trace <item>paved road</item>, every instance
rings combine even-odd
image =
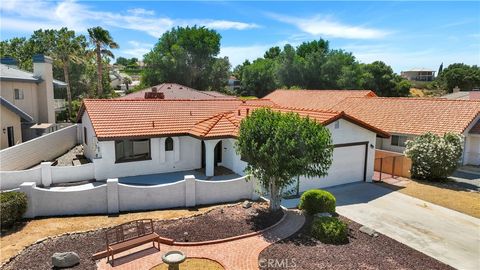
[[[480,174],[461,171],[455,171],[450,178],[451,179],[455,181],[456,181],[458,186],[463,187],[469,189],[480,191]]]
[[[373,228],[377,231],[458,269],[469,270],[480,269],[480,219],[476,218],[405,195],[371,183],[359,183],[336,187],[328,189],[337,197],[337,212],[342,215],[359,223]],[[287,200],[284,205],[290,207],[297,202],[293,200]]]

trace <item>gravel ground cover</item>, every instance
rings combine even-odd
[[[339,218],[349,224],[349,243],[341,245],[330,245],[324,244],[308,235],[309,230],[312,219],[308,219],[304,227],[296,234],[272,245],[263,250],[259,256],[259,264],[261,270],[272,269],[278,270],[283,269],[293,270],[298,269],[306,270],[313,269],[384,269],[435,269],[440,270],[453,268],[386,236],[381,234],[377,237],[372,237],[359,231],[361,225],[343,217]]]
[[[265,203],[254,203],[251,208],[246,209],[240,204],[226,206],[214,209],[204,214],[192,217],[169,220],[159,220],[154,222],[155,230],[160,236],[174,239],[177,241],[205,241],[225,238],[257,231],[268,227],[280,220],[283,215],[279,212],[271,214],[267,210],[268,205]],[[99,229],[91,232],[69,234],[49,239],[30,246],[21,253],[2,268],[6,270],[35,269],[52,269],[51,255],[56,252],[75,251],[80,257],[80,264],[71,269],[96,269],[96,264],[91,258],[92,254],[99,252],[105,249],[105,229]],[[185,240],[184,232],[188,232],[188,236]]]

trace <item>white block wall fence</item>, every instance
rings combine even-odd
[[[43,161],[53,159],[63,154],[76,145],[78,141],[78,124],[73,125],[45,135],[39,137],[17,145],[4,149],[0,151],[0,171],[5,171],[22,170],[33,166]]]
[[[94,175],[95,171],[93,163],[89,163],[75,166],[52,166],[52,162],[42,162],[39,166],[28,170],[10,171],[0,171],[0,190],[10,190],[19,188],[22,183],[27,182],[33,182],[37,185],[43,185],[44,187],[48,187],[52,184],[64,183],[95,179]]]
[[[160,209],[183,207],[192,207],[197,205],[230,202],[246,199],[258,199],[259,197],[255,192],[255,182],[253,178],[247,181],[246,177],[241,177],[233,180],[215,181],[204,181],[195,179],[193,175],[187,175],[184,180],[173,183],[151,186],[132,186],[118,183],[118,179],[108,179],[105,185],[79,190],[49,190],[36,187],[36,182],[25,182],[20,185],[20,192],[24,192],[28,198],[28,208],[24,218],[32,218],[40,216],[51,216],[97,214],[116,214],[120,212]]]

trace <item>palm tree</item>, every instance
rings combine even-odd
[[[85,49],[87,45],[86,39],[83,35],[75,36],[75,32],[64,27],[59,30],[54,32],[54,46],[52,46],[52,55],[55,60],[59,62],[63,69],[64,76],[67,87],[68,113],[67,121],[71,119],[72,113],[72,96],[70,83],[69,76],[69,67],[71,62],[79,63],[84,60],[85,53]]]
[[[94,46],[94,51],[96,55],[97,67],[97,95],[102,97],[103,93],[103,85],[102,81],[103,75],[103,70],[102,55],[109,57],[114,58],[113,53],[108,49],[115,49],[119,47],[119,46],[113,39],[108,31],[99,26],[96,27],[90,28],[89,27],[88,31],[90,39],[90,43]]]

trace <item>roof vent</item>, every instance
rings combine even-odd
[[[152,87],[151,90],[151,92],[156,93],[157,93],[158,89],[157,91],[157,87]]]
[[[151,91],[153,92],[145,92],[145,94],[144,98],[147,99],[165,99],[164,93],[162,92],[155,92]]]

